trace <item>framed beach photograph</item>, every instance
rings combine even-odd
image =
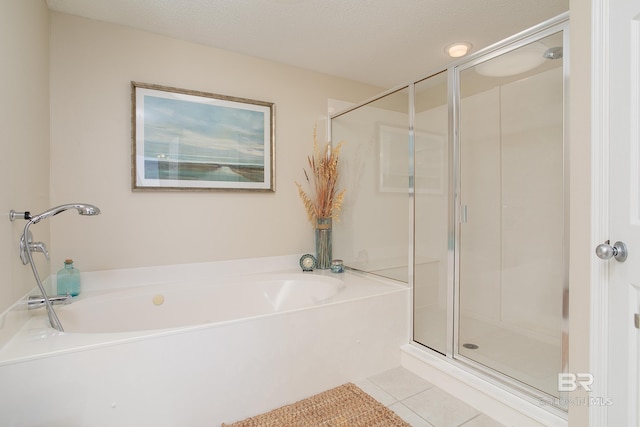
[[[136,82],[131,82],[132,92],[132,190],[222,190],[275,191],[274,166],[275,107],[272,103]]]
[[[379,188],[381,192],[400,192],[405,193],[409,191],[409,131],[405,128],[380,124],[378,128],[379,135],[380,163]],[[444,190],[445,176],[445,151],[444,136],[428,132],[416,130],[414,132],[415,160],[414,184],[416,193],[431,194],[442,194]]]

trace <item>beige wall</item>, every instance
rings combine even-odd
[[[51,205],[78,201],[92,203],[101,208],[103,214],[97,217],[80,217],[73,212],[58,216],[51,221],[52,272],[56,270],[65,258],[74,258],[78,267],[83,271],[154,265],[198,262],[310,252],[314,250],[313,232],[293,182],[304,179],[303,168],[312,149],[312,129],[317,122],[321,138],[325,139],[327,97],[356,102],[381,91],[377,88],[225,51],[114,25],[53,12],[51,16]],[[276,193],[221,192],[132,192],[130,188],[131,124],[130,84],[131,80],[272,102],[276,104]]]
[[[39,211],[45,209],[49,202],[48,186],[49,170],[49,128],[48,11],[43,1],[3,0],[0,4],[0,55],[2,62],[0,69],[0,121],[2,154],[0,161],[0,242],[0,313],[27,293],[35,284],[28,267],[21,264],[18,252],[18,242],[24,226],[24,221],[9,222],[8,213],[11,209]],[[49,231],[47,223],[38,226],[36,238],[48,241]],[[44,257],[37,260],[46,268]]]
[[[570,0],[571,15],[570,20],[570,114],[569,119],[570,145],[569,149],[570,169],[570,261],[569,352],[569,372],[590,372],[589,358],[590,304],[590,263],[594,261],[591,242],[591,167],[591,42],[592,37],[591,20],[591,1]],[[569,422],[571,426],[585,426],[589,424],[589,408],[585,406],[569,406]],[[583,392],[581,398],[587,394]]]

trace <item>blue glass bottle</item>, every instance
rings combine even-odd
[[[80,272],[78,269],[74,268],[72,259],[67,259],[64,263],[64,268],[58,271],[57,276],[57,295],[64,295],[68,293],[72,296],[77,296],[80,292]]]

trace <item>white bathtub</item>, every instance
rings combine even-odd
[[[70,305],[56,308],[66,332],[60,333],[48,327],[43,309],[28,319],[0,350],[0,425],[5,426],[204,426],[214,426],[251,416],[349,381],[361,379],[400,364],[400,346],[408,342],[409,299],[408,288],[397,283],[350,272],[335,274],[328,272],[300,273],[297,256],[252,260],[89,273],[83,274],[83,293]]]
[[[205,324],[228,322],[239,319],[247,319],[334,302],[338,294],[346,288],[341,276],[329,276],[288,272],[255,274],[209,280],[192,283],[172,283],[99,293],[90,293],[88,299],[86,294],[70,305],[55,308],[66,333],[104,333],[129,332],[186,327]]]

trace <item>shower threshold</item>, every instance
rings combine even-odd
[[[550,405],[546,399],[528,396],[523,393],[518,393],[506,386],[485,376],[462,363],[430,350],[417,343],[402,345],[401,352],[401,366],[420,376],[448,393],[481,411],[497,421],[507,425],[517,425],[521,427],[568,427],[567,412]]]

